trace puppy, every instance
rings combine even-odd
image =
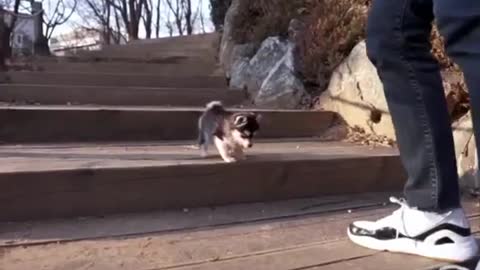
[[[253,146],[252,140],[255,134],[259,129],[259,122],[260,116],[251,112],[245,112],[233,113],[226,110],[221,102],[217,101],[212,101],[206,105],[206,109],[200,117],[198,123],[199,136],[198,137],[198,144],[201,150],[201,156],[206,157],[208,150],[208,146],[213,142],[223,160],[228,163],[234,162],[245,159],[244,150]]]

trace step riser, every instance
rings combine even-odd
[[[215,206],[228,204],[289,199],[326,195],[397,191],[401,190],[405,177],[404,171],[397,156],[381,156],[377,157],[323,160],[270,161],[250,163],[224,164],[128,169],[85,169],[68,171],[9,174],[0,174],[0,185],[2,189],[0,196],[0,220],[8,221],[83,216],[100,216],[109,214],[207,206]]]
[[[161,87],[184,88],[227,88],[228,86],[226,79],[221,77],[193,76],[179,77],[152,75],[148,76],[142,75],[122,75],[106,74],[84,73],[61,73],[39,72],[10,72],[7,76],[6,83],[20,84],[51,85],[77,85],[96,86],[100,87],[105,86],[128,87]]]
[[[168,140],[195,140],[197,135],[197,122],[201,111],[197,110],[185,111],[138,111],[116,110],[50,110],[44,109],[40,110],[2,109],[0,113],[0,142],[5,143],[40,143],[120,141],[145,141]],[[328,112],[262,112],[263,116],[261,127],[258,137],[267,138],[310,137],[321,135],[333,123],[335,114]]]
[[[75,86],[26,85],[4,84],[0,86],[0,101],[9,103],[11,102],[48,105],[56,105],[77,104],[81,105],[88,104],[120,106],[203,106],[213,100],[221,100],[227,105],[236,105],[240,104],[246,100],[245,92],[241,91],[222,89],[211,89],[207,88],[203,89],[189,88],[158,88],[160,89],[132,87],[127,88],[123,87],[97,87]]]

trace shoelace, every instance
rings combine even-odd
[[[397,198],[393,196],[389,198],[389,202],[400,205],[400,208],[396,210],[390,215],[379,220],[377,221],[380,222],[385,222],[390,219],[394,222],[398,222],[398,219],[402,221],[403,230],[406,231],[405,225],[403,221],[404,211],[409,208],[408,204],[404,198]],[[400,237],[399,236],[399,230],[396,230],[396,238]]]

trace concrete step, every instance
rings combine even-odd
[[[215,60],[216,51],[212,44],[211,45],[200,47],[196,45],[184,45],[180,46],[174,45],[174,47],[164,48],[155,44],[150,44],[146,45],[140,44],[142,45],[117,46],[110,47],[97,51],[87,51],[81,54],[82,57],[106,58],[117,59],[137,59],[154,60],[170,58],[189,58],[201,60]]]
[[[230,90],[226,88],[191,88],[163,87],[159,88],[147,87],[90,86],[72,85],[22,84],[0,84],[0,102],[11,103],[26,104],[60,105],[73,104],[85,104],[133,106],[203,106],[207,103],[213,100],[220,100],[229,105],[237,105],[248,100],[244,91]]]
[[[110,214],[221,205],[239,203],[277,200],[317,196],[401,190],[405,176],[396,152],[387,148],[374,149],[346,144],[297,141],[293,142],[257,143],[249,152],[247,161],[231,164],[223,163],[216,153],[205,159],[199,157],[198,149],[193,149],[186,143],[169,144],[67,145],[0,146],[0,185],[2,189],[0,196],[0,220],[8,221],[83,216],[101,216]]]
[[[94,73],[40,72],[30,72],[7,72],[4,83],[15,84],[56,85],[95,86],[142,87],[201,88],[228,88],[226,78],[218,76],[176,76],[176,77],[156,75],[134,74],[116,74]]]
[[[154,63],[117,62],[94,62],[90,61],[80,62],[74,62],[62,61],[60,62],[37,62],[19,67],[18,69],[24,69],[32,71],[44,71],[62,73],[67,73],[71,72],[80,73],[97,73],[120,74],[147,74],[152,75],[176,77],[193,76],[221,76],[223,75],[221,71],[217,66],[210,63],[206,63],[204,64],[196,62],[166,63],[162,64]]]
[[[186,212],[182,209],[164,210],[103,216],[103,217],[63,218],[56,219],[19,222],[0,222],[0,247],[43,245],[53,243],[64,243],[68,242],[130,236],[141,237],[148,234],[172,234],[196,230],[215,229],[236,226],[245,230],[255,223],[265,223],[274,224],[275,221],[293,219],[308,220],[314,216],[322,216],[334,213],[344,216],[348,215],[354,218],[360,213],[375,211],[379,216],[392,211],[393,207],[385,204],[390,196],[395,196],[401,193],[378,193],[350,194],[331,196],[322,196],[298,199],[228,205],[215,207],[188,208]],[[349,215],[347,210],[353,210]]]
[[[189,45],[205,46],[205,43],[209,45],[213,43],[218,42],[221,37],[222,36],[215,32],[213,33],[200,34],[181,36],[167,37],[147,39],[141,39],[129,41],[126,45],[116,45],[119,46],[124,46],[141,45],[154,44],[158,46],[161,45],[163,46],[166,45],[170,46]]]
[[[232,205],[223,207],[190,209],[186,211],[159,211],[142,214],[108,216],[101,218],[87,218],[1,224],[0,245],[3,249],[2,265],[5,269],[26,270],[37,269],[39,264],[45,269],[76,269],[106,270],[129,269],[141,270],[154,269],[183,269],[195,270],[229,269],[293,270],[304,269],[326,270],[339,269],[382,269],[395,270],[458,269],[475,269],[479,258],[455,267],[447,262],[441,262],[426,258],[375,251],[356,246],[347,239],[346,229],[350,223],[359,220],[376,220],[389,214],[399,206],[387,204],[389,193],[337,196],[263,203]],[[471,230],[478,240],[480,229],[480,211],[474,200],[464,199],[462,203],[471,226]]]
[[[149,41],[138,41],[123,45],[111,45],[104,48],[102,50],[85,52],[85,55],[88,55],[98,57],[106,57],[115,58],[119,57],[126,58],[138,59],[142,58],[147,59],[157,58],[171,56],[177,56],[198,57],[208,59],[214,59],[217,53],[216,48],[219,41],[219,36],[216,34],[205,34],[201,35],[198,35],[179,37],[154,39]]]
[[[111,106],[0,106],[0,141],[4,143],[29,143],[62,142],[123,141],[181,140],[194,140],[197,135],[197,121],[204,107],[191,108],[171,107],[133,107]],[[281,138],[312,137],[319,136],[334,123],[336,115],[332,112],[320,111],[257,110],[253,110],[259,112],[263,115],[259,137],[264,138]]]
[[[215,58],[207,57],[196,55],[187,55],[171,53],[167,53],[164,55],[158,55],[157,57],[143,58],[136,58],[119,56],[113,57],[98,55],[96,55],[86,50],[82,55],[66,56],[36,56],[28,60],[29,62],[42,63],[104,63],[115,63],[119,65],[126,63],[153,64],[176,64],[193,63],[197,60],[199,65],[212,64],[217,65]],[[12,66],[23,62],[19,60],[11,64]]]

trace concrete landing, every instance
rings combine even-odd
[[[5,269],[25,270],[38,269],[70,269],[113,270],[124,269],[147,270],[185,269],[194,270],[237,270],[253,269],[264,270],[292,270],[305,269],[310,270],[351,269],[414,270],[437,269],[450,265],[450,269],[458,269],[447,263],[413,256],[372,251],[354,245],[346,238],[346,228],[352,221],[360,219],[375,220],[390,213],[397,207],[386,203],[391,193],[348,196],[339,196],[264,203],[232,205],[224,207],[186,209],[178,211],[165,211],[131,215],[108,216],[103,218],[88,218],[19,223],[0,223],[0,264]],[[480,209],[474,201],[465,199],[463,203],[474,234],[480,237]],[[477,262],[471,261],[462,266],[474,270]]]
[[[272,143],[265,142],[256,144],[248,154],[248,160],[234,164],[223,163],[213,150],[211,157],[204,159],[199,157],[199,152],[188,144],[166,144],[76,145],[40,145],[0,147],[0,185],[2,189],[0,196],[0,220],[18,220],[97,215],[204,206],[215,206],[235,203],[278,200],[323,195],[331,195],[400,190],[405,179],[402,166],[394,150],[381,148],[370,149],[347,144],[308,142],[294,142]]]

